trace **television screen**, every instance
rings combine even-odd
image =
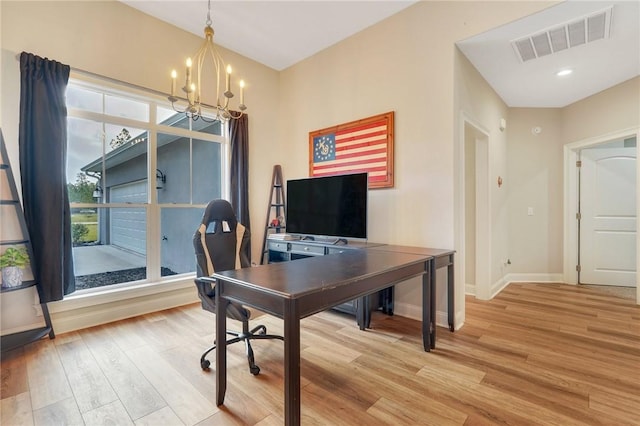
[[[363,239],[367,239],[367,210],[368,180],[367,173],[356,173],[343,175],[309,178],[287,181],[286,229],[288,234],[300,234],[306,236],[320,236]]]

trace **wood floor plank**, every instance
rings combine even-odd
[[[73,397],[62,400],[33,411],[34,423],[35,426],[49,426],[54,425],[83,426],[85,423]]]
[[[113,340],[108,339],[110,335],[106,330],[107,326],[102,326],[84,330],[81,334],[83,339],[111,386],[118,396],[121,403],[125,408],[132,420],[136,420],[153,412],[167,405],[159,393],[148,381],[142,373]]]
[[[171,408],[167,406],[162,408],[139,419],[135,421],[135,426],[155,426],[164,425],[181,426],[185,425],[171,409]]]
[[[29,389],[26,365],[23,348],[17,348],[2,355],[1,364],[0,398],[3,399],[18,395],[28,391]]]
[[[19,425],[28,426],[34,424],[33,413],[30,397],[30,393],[28,391],[15,395],[8,396],[2,398],[0,406],[0,424],[5,425]]]
[[[123,404],[119,401],[115,401],[113,402],[82,414],[85,425],[107,425],[130,426],[135,426]]]
[[[66,374],[59,357],[54,344],[51,340],[40,340],[29,345],[32,350],[26,352],[26,358],[27,372],[31,399],[32,409],[37,410],[52,404],[69,398],[73,398],[73,394],[68,382]]]
[[[58,352],[62,363],[64,367],[79,410],[83,413],[117,400],[118,398],[98,364],[87,347],[84,341],[80,340],[72,340],[65,344],[56,346]]]
[[[603,415],[608,416],[621,424],[638,425],[640,422],[640,394],[629,394],[625,392],[624,394],[609,390],[605,391],[601,390],[595,390],[590,393],[589,407],[597,412],[599,412]]]
[[[196,424],[217,412],[218,408],[211,398],[207,398],[203,395],[187,380],[167,362],[150,346],[144,346],[128,351],[126,354],[154,388],[162,397],[177,416],[186,424]]]
[[[412,399],[403,398],[403,394],[399,394],[392,398],[382,397],[366,411],[371,415],[377,419],[376,424],[399,425],[432,425],[436,426],[457,425],[463,425],[467,418],[467,415],[438,402],[438,401],[424,399],[419,401]]]

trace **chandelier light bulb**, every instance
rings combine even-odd
[[[172,70],[171,75],[172,82],[171,83],[171,97],[174,98],[175,96],[176,82],[177,76],[177,72],[174,68],[174,70]]]
[[[244,104],[244,90],[245,84],[244,80],[240,80],[239,84],[240,86],[240,103],[239,107],[242,111],[244,106],[245,109],[246,108]]]

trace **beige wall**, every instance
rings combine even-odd
[[[548,274],[562,274],[563,200],[563,151],[561,109],[527,108],[512,108],[509,112],[508,170],[510,183],[508,227],[509,225],[509,255],[512,262],[509,273],[514,274],[538,274],[539,280],[550,281]],[[538,126],[542,132],[536,135],[531,130]],[[533,211],[533,216],[527,215],[530,207]]]
[[[636,77],[618,85],[563,108],[561,113],[562,121],[562,143],[567,144],[621,130],[639,126],[640,122],[640,77]]]

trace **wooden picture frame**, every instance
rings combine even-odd
[[[327,176],[352,173],[369,172],[369,188],[389,188],[394,186],[393,162],[394,140],[394,111],[310,132],[309,137],[309,176]]]

